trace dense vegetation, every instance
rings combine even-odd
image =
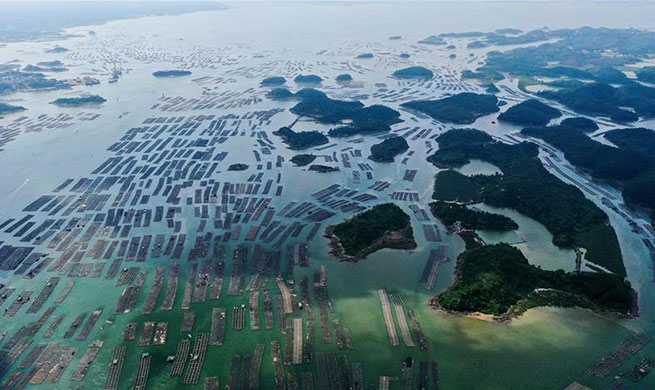
[[[90,96],[81,97],[63,98],[59,98],[51,102],[56,105],[63,106],[78,106],[88,104],[101,104],[107,101],[106,99],[98,95],[94,95]]]
[[[303,149],[328,143],[329,141],[327,137],[318,131],[303,131],[297,132],[288,127],[282,127],[273,134],[280,136],[290,149],[297,150]]]
[[[353,80],[351,75],[346,73],[347,74],[341,74],[336,76],[336,81],[341,82],[345,82]]]
[[[614,229],[595,229],[599,226],[608,224],[608,218],[594,203],[584,197],[581,191],[574,186],[564,183],[545,169],[538,158],[538,149],[536,145],[529,143],[510,145],[499,142],[472,142],[468,144],[451,134],[462,130],[452,130],[437,138],[441,148],[428,158],[437,166],[459,166],[473,159],[479,159],[495,165],[502,170],[503,175],[479,176],[469,177],[450,172],[449,177],[457,177],[465,186],[474,185],[483,202],[493,206],[513,208],[519,212],[540,222],[553,234],[553,244],[562,247],[580,246],[587,249],[586,258],[620,275],[625,275],[625,271],[618,247],[618,242]],[[616,249],[604,253],[590,248],[601,241]],[[453,144],[449,144],[448,140],[457,139]],[[593,239],[589,236],[588,232],[593,232]],[[435,189],[439,190],[440,186],[435,183]]]
[[[337,238],[345,256],[362,257],[384,247],[393,248],[416,247],[413,237],[413,233],[410,222],[410,217],[397,205],[390,203],[377,205],[345,221],[330,228],[331,233]]]
[[[309,83],[316,84],[321,83],[323,79],[319,76],[315,75],[299,75],[294,78],[295,83]]]
[[[426,68],[419,66],[414,66],[395,71],[393,74],[394,77],[406,79],[430,79],[434,77],[434,73],[430,70]]]
[[[547,271],[531,265],[519,250],[507,244],[497,244],[470,250],[461,255],[459,269],[459,278],[454,286],[437,297],[437,302],[443,309],[461,312],[477,312],[499,316],[509,314],[518,314],[532,307],[543,306],[582,307],[625,314],[629,314],[633,307],[631,286],[620,276],[602,272],[567,273],[563,271]]]
[[[613,130],[605,134],[605,138],[614,143],[618,148],[612,147],[595,141],[582,133],[563,125],[550,127],[527,128],[522,131],[524,134],[540,138],[561,150],[570,162],[589,171],[592,176],[615,183],[622,187],[624,199],[630,203],[640,205],[655,211],[655,131],[641,128]]]
[[[410,101],[401,105],[404,107],[412,109],[425,113],[435,119],[444,122],[450,122],[460,124],[469,124],[474,122],[478,117],[500,111],[497,105],[498,99],[492,95],[469,93],[461,93],[456,95],[436,100]]]
[[[529,99],[511,107],[506,111],[502,113],[498,116],[498,119],[504,121],[520,125],[529,126],[539,126],[548,124],[553,119],[561,116],[561,112],[558,110],[535,99]]]
[[[332,129],[327,133],[331,136],[336,137],[390,131],[390,125],[399,122],[400,113],[388,107],[380,105],[374,105],[366,107],[359,101],[348,101],[332,99],[322,92],[312,89],[303,89],[294,95],[302,100],[290,110],[297,115],[309,117],[320,123],[336,124],[346,120],[351,120],[350,124]]]
[[[293,156],[290,161],[295,165],[298,166],[305,166],[309,164],[315,160],[316,156],[312,154],[300,154]]]
[[[617,66],[638,62],[640,58],[653,54],[653,41],[655,37],[655,32],[632,29],[616,29],[583,27],[578,29],[550,30],[538,30],[526,33],[511,39],[500,38],[495,40],[493,44],[512,43],[520,43],[516,40],[529,41],[537,41],[549,39],[558,39],[558,41],[545,43],[535,46],[520,48],[504,52],[494,52],[490,53],[484,66],[477,70],[483,73],[494,71],[499,72],[505,72],[517,75],[554,77],[563,76],[596,80],[593,69],[598,67]],[[602,77],[604,73],[597,70],[596,74]],[[612,52],[616,55],[608,56],[606,52]],[[559,64],[554,67],[552,63]],[[500,39],[506,41],[501,43]]]
[[[623,189],[623,195],[625,200],[631,203],[650,208],[655,216],[655,131],[649,129],[639,128],[623,129],[610,131],[603,136],[619,147],[635,154],[640,154],[649,160],[649,170],[637,177],[626,182]]]
[[[636,72],[636,75],[639,80],[645,82],[653,84],[655,84],[655,67],[651,66],[652,67],[645,67]]]
[[[573,117],[571,118],[567,118],[561,121],[561,125],[586,132],[593,132],[599,129],[598,125],[592,120],[587,118],[581,117]]]
[[[289,99],[294,97],[294,94],[292,92],[285,88],[275,88],[270,91],[267,94],[268,97],[273,100],[282,100]]]
[[[261,85],[264,86],[278,86],[286,83],[286,79],[285,78],[280,76],[275,76],[277,77],[272,77],[266,78],[261,81]]]
[[[191,75],[192,72],[187,70],[159,70],[161,71],[157,71],[153,72],[153,76],[156,77],[175,77],[186,76]]]
[[[461,227],[465,229],[480,230],[509,231],[518,229],[518,225],[510,218],[503,215],[486,212],[469,208],[467,206],[455,203],[440,201],[430,203],[430,208],[433,214],[442,221],[445,225],[450,226],[457,222],[461,222]]]
[[[634,82],[630,82],[617,88],[605,83],[593,83],[584,85],[577,88],[558,91],[543,91],[539,95],[559,102],[577,111],[591,114],[607,116],[616,121],[627,122],[638,120],[640,116],[645,117],[651,117],[655,115],[655,88],[650,88]],[[629,110],[623,107],[628,107],[635,111]]]
[[[655,163],[655,131],[644,128],[629,128],[625,129],[612,130],[604,134],[604,138],[610,141],[615,145],[622,149],[628,150],[642,155],[647,158],[652,162]]]
[[[0,103],[0,115],[12,113],[25,110],[25,108],[21,106],[16,106],[3,103]]]
[[[404,138],[399,136],[395,136],[386,139],[380,143],[372,145],[370,149],[371,153],[370,159],[377,162],[393,162],[395,156],[404,152],[409,148],[409,146]]]
[[[553,126],[549,127],[540,127],[526,128],[522,130],[523,134],[539,138],[544,140],[562,151],[567,159],[575,165],[589,170],[593,176],[601,179],[622,181],[629,180],[646,171],[649,167],[649,161],[640,154],[621,148],[615,148],[595,141],[583,133],[564,126]]]

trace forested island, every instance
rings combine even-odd
[[[320,77],[316,75],[299,75],[294,78],[295,83],[307,83],[316,84],[321,83],[323,79]]]
[[[347,82],[352,80],[352,76],[351,75],[346,73],[347,74],[341,74],[336,76],[336,81],[341,82]]]
[[[161,71],[157,71],[153,72],[153,76],[158,78],[167,77],[176,77],[187,76],[192,74],[192,72],[187,70],[159,70]]]
[[[626,181],[632,179],[648,170],[650,165],[648,159],[640,153],[622,148],[615,148],[593,140],[582,132],[573,130],[565,125],[545,127],[530,127],[522,130],[522,134],[542,139],[562,151],[567,159],[573,164],[587,170],[594,176],[600,179],[614,181]]]
[[[355,58],[360,59],[368,59],[373,58],[373,54],[371,53],[364,53],[360,54]]]
[[[313,162],[316,158],[316,156],[312,154],[300,154],[293,156],[290,161],[295,165],[298,166],[305,166]]]
[[[327,137],[318,131],[303,131],[297,132],[288,127],[282,127],[273,134],[280,136],[290,149],[295,150],[299,150],[328,143],[329,141]]]
[[[364,258],[369,254],[383,248],[402,249],[412,249],[416,247],[409,216],[395,204],[389,203],[383,203],[375,206],[339,224],[331,226],[326,229],[326,237],[330,238],[331,254],[343,260],[355,261]]]
[[[409,147],[409,146],[404,138],[399,136],[395,136],[386,139],[379,143],[372,145],[370,149],[371,151],[370,159],[377,162],[386,162],[384,163],[394,162],[394,157],[405,152]]]
[[[430,202],[430,208],[433,214],[438,218],[447,226],[452,226],[458,222],[462,229],[479,230],[504,231],[509,231],[518,229],[518,225],[510,218],[503,215],[472,209],[464,205],[450,202],[440,201]]]
[[[650,209],[652,214],[655,214],[655,152],[655,131],[648,129],[640,128],[620,129],[607,132],[603,137],[615,144],[618,148],[612,147],[596,141],[579,131],[563,124],[559,126],[528,128],[522,130],[523,134],[539,138],[560,149],[571,163],[585,170],[595,177],[617,185],[621,188],[624,199],[630,204],[642,206]]]
[[[506,111],[497,116],[499,120],[525,126],[539,126],[548,124],[553,119],[561,116],[561,112],[558,110],[535,99],[529,99],[511,107]]]
[[[17,106],[3,103],[0,103],[0,115],[13,113],[26,110],[26,108],[21,106]]]
[[[622,122],[629,122],[638,120],[640,116],[651,117],[655,114],[655,88],[650,88],[637,83],[631,83],[617,87],[600,82],[560,91],[544,91],[539,94],[543,97],[557,101],[579,112],[597,115],[606,116],[615,121]],[[634,111],[626,109],[631,107]]]
[[[570,118],[566,118],[560,123],[562,126],[566,126],[570,128],[580,130],[584,132],[593,132],[599,129],[598,125],[592,120],[587,118],[581,117],[574,117]]]
[[[511,208],[543,224],[553,235],[553,244],[560,247],[582,247],[586,249],[585,258],[621,276],[626,276],[616,233],[609,223],[607,215],[592,202],[586,198],[579,189],[560,180],[545,169],[538,158],[538,148],[535,144],[529,143],[511,145],[487,139],[488,135],[476,130],[468,129],[464,135],[460,130],[451,130],[436,138],[441,148],[427,159],[439,167],[459,167],[474,159],[482,160],[498,166],[504,174],[487,176],[481,175],[469,177],[453,172],[448,173],[451,183],[453,177],[457,177],[457,181],[461,182],[458,188],[466,188],[467,192],[478,198],[470,201],[480,201],[493,206]],[[435,183],[435,197],[439,199],[445,198],[437,192],[445,186],[438,182],[442,175],[437,175]],[[466,135],[478,132],[478,136],[470,137]]]
[[[404,103],[400,106],[407,108],[416,110],[422,112],[439,121],[460,124],[468,124],[472,123],[479,117],[499,111],[498,104],[498,99],[492,95],[465,92],[455,95],[437,100],[420,100]]]
[[[294,95],[292,92],[285,88],[275,88],[270,91],[267,94],[268,97],[273,100],[283,100],[290,99],[294,97]]]
[[[393,73],[393,76],[397,78],[408,79],[430,79],[434,77],[434,73],[430,70],[426,68],[419,66],[410,67],[398,70]]]
[[[611,312],[621,316],[630,316],[634,314],[633,294],[630,284],[622,276],[603,272],[590,272],[568,273],[561,271],[548,271],[532,265],[528,261],[520,251],[507,244],[495,244],[466,251],[458,258],[457,279],[453,286],[431,300],[431,305],[447,311],[462,313],[481,313],[498,317],[505,320],[520,314],[531,308],[541,306],[577,307],[588,308],[596,311]]]
[[[93,95],[89,96],[78,97],[66,98],[58,98],[51,103],[56,105],[61,106],[75,107],[85,105],[95,105],[105,103],[106,99],[98,95]]]
[[[274,77],[271,77],[263,79],[260,84],[263,86],[277,86],[282,85],[286,83],[286,79],[283,77],[278,76]]]
[[[295,94],[301,101],[292,108],[291,112],[301,116],[309,117],[320,123],[337,124],[349,119],[349,124],[331,129],[327,134],[332,137],[337,137],[380,132],[388,132],[392,124],[399,122],[400,113],[390,108],[380,105],[373,105],[366,108],[360,101],[348,101],[332,99],[322,92],[314,89],[302,89]]]

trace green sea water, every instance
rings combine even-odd
[[[216,87],[240,91],[256,87],[260,75],[255,72],[266,60],[254,59],[253,53],[268,54],[278,62],[288,58],[302,59],[316,71],[333,76],[344,71],[335,64],[367,49],[405,51],[414,43],[388,43],[388,36],[398,32],[414,40],[433,33],[470,30],[470,19],[479,20],[483,29],[531,25],[518,17],[521,11],[547,15],[551,25],[562,22],[567,9],[576,25],[588,22],[589,12],[603,25],[624,26],[635,4],[597,7],[574,4],[561,7],[540,4],[528,9],[525,5],[483,6],[480,10],[448,3],[444,5],[363,5],[343,4],[333,9],[324,5],[237,6],[225,11],[109,23],[96,28],[98,35],[117,45],[101,55],[121,54],[132,71],[115,86],[103,84],[97,92],[109,99],[101,119],[92,126],[83,124],[58,132],[26,133],[0,154],[0,163],[17,168],[0,176],[5,181],[3,219],[14,215],[39,194],[49,191],[68,177],[84,177],[109,155],[105,149],[131,127],[154,115],[176,115],[151,109],[161,94],[195,97],[206,91],[184,80],[174,80],[166,84],[146,78],[153,70],[182,63],[171,60],[138,58],[142,53],[163,53],[183,56],[185,66],[195,61],[184,56],[194,49],[189,42],[213,47],[222,59],[238,58],[236,65],[222,64],[215,69],[198,63],[193,76],[222,76],[241,65],[253,67],[253,77],[236,76],[233,85]],[[582,370],[635,329],[652,334],[655,311],[649,304],[655,296],[651,265],[641,241],[619,217],[609,213],[622,245],[629,279],[639,293],[641,317],[635,320],[617,321],[580,309],[541,308],[532,310],[507,325],[441,314],[428,307],[429,298],[451,285],[456,257],[463,249],[463,242],[439,225],[451,261],[442,265],[435,288],[429,292],[418,281],[433,244],[425,241],[418,221],[412,216],[418,247],[412,251],[382,250],[357,263],[340,263],[328,255],[327,240],[319,233],[310,244],[310,268],[295,268],[294,277],[298,291],[302,277],[311,277],[323,264],[327,268],[329,297],[333,307],[329,319],[337,319],[351,331],[354,350],[339,351],[334,340],[327,346],[321,342],[317,301],[313,301],[316,351],[347,355],[350,363],[362,363],[366,385],[377,385],[379,376],[401,376],[402,361],[409,355],[417,361],[438,361],[442,389],[562,389],[574,380],[596,388],[613,380],[586,377]],[[219,300],[190,305],[198,316],[191,337],[210,330],[212,307],[225,307],[228,316],[225,345],[208,347],[200,385],[182,385],[182,378],[170,378],[166,357],[174,354],[177,342],[190,336],[179,331],[182,315],[180,304],[188,271],[187,257],[190,245],[189,236],[182,260],[150,259],[138,265],[149,272],[135,312],[113,315],[121,291],[112,280],[77,278],[72,293],[53,314],[66,316],[52,340],[40,338],[50,322],[33,338],[33,343],[56,341],[77,347],[79,352],[55,388],[82,386],[86,389],[103,388],[112,350],[122,343],[128,347],[119,389],[132,389],[139,358],[144,351],[153,356],[147,389],[200,389],[205,376],[218,376],[224,389],[232,355],[252,354],[257,344],[266,345],[261,371],[261,389],[274,388],[270,341],[280,341],[284,356],[285,336],[278,331],[277,316],[274,330],[231,330],[232,307],[248,304],[248,294],[230,298],[225,287]],[[520,248],[532,263],[548,268],[573,269],[573,253],[553,247],[550,234],[540,224],[515,212],[476,205],[488,211],[500,212],[517,220],[519,231],[507,234],[479,232],[486,242],[510,241]],[[364,152],[363,160],[374,167],[375,180],[388,180],[392,186],[374,202],[387,201],[392,190],[415,190],[420,196],[420,205],[427,210],[435,169],[424,160],[429,148],[422,139],[411,143],[415,155],[406,166],[399,164],[378,164],[364,160],[375,137],[355,146]],[[390,346],[378,294],[380,288],[402,295],[405,309],[414,310],[428,340],[428,350]],[[355,183],[349,170],[324,176],[285,166],[283,173],[284,194],[272,204],[278,211],[290,201],[303,202],[313,192],[335,183],[363,191],[369,183]],[[154,267],[180,262],[182,266],[174,310],[145,316],[139,314],[154,277]],[[136,342],[122,342],[124,326],[131,321],[168,321],[168,338],[165,346],[138,347]],[[103,307],[104,313],[86,342],[62,338],[74,316]],[[87,71],[106,65],[93,54],[100,44],[77,38],[63,43],[79,51],[79,58],[68,59]],[[96,338],[105,342],[82,384],[68,380],[89,343]],[[357,77],[366,85],[361,92],[372,93],[374,82],[389,82],[387,76],[397,63],[368,63]],[[252,162],[253,141],[246,136],[228,140],[224,147],[231,152],[225,163]],[[7,62],[17,56],[31,60],[42,56],[43,43],[23,43],[0,49],[0,58]],[[416,61],[445,71],[473,66],[464,60],[445,64],[446,55],[439,52],[415,53]],[[20,94],[33,113],[58,113],[48,102],[59,93]],[[40,315],[22,313],[13,320],[2,318],[0,328],[10,335]],[[496,135],[516,130],[512,125],[493,124],[490,117],[480,119],[475,125]],[[13,288],[38,290],[50,275],[44,272],[34,280],[12,279]],[[150,38],[153,42],[134,51],[119,48],[119,38],[129,35],[134,42]],[[182,213],[183,232],[194,235],[198,221],[186,207]],[[218,181],[244,182],[251,172],[221,172]],[[267,133],[296,119],[287,111],[275,117]],[[178,115],[242,113],[252,108],[184,112]],[[620,368],[625,371],[642,357],[653,354],[655,346],[650,345]],[[466,174],[495,172],[488,164],[467,165]],[[630,25],[647,25],[652,6],[644,5],[645,9]],[[313,371],[317,380],[315,364],[285,367],[286,372]],[[258,108],[290,108],[294,102],[276,103],[264,100]],[[225,286],[231,274],[231,255],[236,242],[228,244]],[[407,167],[419,170],[414,183],[401,180]],[[328,129],[311,122],[300,122],[298,129]],[[312,23],[311,15],[321,12],[330,23]],[[294,153],[279,146],[278,153],[288,161]],[[332,52],[328,65],[318,52],[324,48]],[[638,386],[655,386],[655,379],[651,374]],[[326,82],[329,93],[339,94],[345,91]],[[155,226],[132,234],[164,232]],[[398,24],[371,23],[364,15]],[[339,147],[325,151],[325,155],[351,145],[339,140]],[[266,286],[274,295],[279,292],[273,280]],[[346,216],[339,214],[324,224],[340,222]],[[51,297],[56,297],[64,286],[63,280]],[[52,389],[51,383],[28,388]],[[466,49],[458,46],[459,57],[465,58]],[[265,317],[260,295],[260,321]],[[16,164],[29,155],[30,164]],[[165,287],[155,307],[162,303]],[[433,127],[429,120],[419,124]],[[411,215],[406,203],[401,207]]]

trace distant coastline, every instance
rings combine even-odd
[[[202,11],[225,10],[228,6],[210,1],[186,1],[182,2],[156,1],[120,2],[120,6],[116,6],[117,1],[83,2],[43,2],[14,2],[3,2],[0,17],[0,47],[3,43],[39,40],[61,40],[76,36],[65,32],[63,30],[76,27],[98,25],[117,20],[131,19],[150,16],[178,15]],[[24,18],[24,14],[30,14],[30,18]],[[38,3],[38,7],[34,7],[34,3]]]

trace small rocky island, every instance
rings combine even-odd
[[[23,111],[25,110],[25,108],[21,106],[16,106],[8,104],[2,103],[0,103],[0,115],[13,113]]]
[[[351,75],[346,73],[347,74],[341,74],[337,76],[336,77],[336,81],[339,82],[347,82],[352,80],[352,76]]]
[[[235,163],[237,164],[232,164],[228,167],[228,171],[242,171],[248,169],[249,165],[248,165],[244,163]]]
[[[192,74],[192,72],[187,70],[159,70],[161,71],[157,71],[153,72],[153,76],[158,78],[171,77],[178,77],[187,76]]]
[[[327,228],[325,234],[330,240],[331,254],[344,261],[357,261],[382,248],[401,249],[412,249],[416,248],[409,216],[397,205],[390,203],[383,203],[375,206],[345,221]]]
[[[313,164],[307,169],[310,171],[321,173],[326,173],[337,172],[341,170],[337,167],[328,166],[324,165],[317,164]]]
[[[296,166],[305,166],[313,162],[316,158],[316,156],[312,154],[299,154],[294,156],[293,156],[290,161]]]
[[[277,86],[282,85],[286,83],[286,79],[283,77],[278,76],[274,77],[271,77],[263,79],[260,84],[263,86]]]
[[[404,79],[431,79],[434,77],[434,73],[430,70],[424,67],[418,66],[414,66],[395,71],[393,74],[394,77]]]

